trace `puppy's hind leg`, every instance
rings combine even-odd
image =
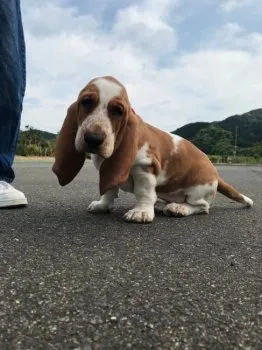
[[[180,204],[176,203],[170,203],[166,205],[163,211],[163,213],[167,216],[183,217],[188,216],[195,214],[205,213],[208,214],[209,212],[209,204],[203,199],[198,199],[200,200],[193,202],[192,200],[191,204],[187,203]]]
[[[185,191],[185,202],[181,204],[175,203],[171,203],[167,204],[163,211],[164,214],[168,216],[183,217],[198,214],[204,213],[208,214],[211,206],[214,200],[216,193],[217,182],[212,183],[214,184],[208,185],[201,185],[195,186],[190,188]]]

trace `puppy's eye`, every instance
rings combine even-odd
[[[117,117],[122,117],[124,113],[124,107],[121,105],[115,105],[110,108],[110,113],[111,111],[112,116]]]
[[[86,97],[84,98],[83,98],[81,102],[82,106],[86,109],[90,109],[94,107],[95,101],[92,97]]]

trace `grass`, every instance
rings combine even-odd
[[[211,160],[213,164],[228,164],[237,165],[235,164],[244,165],[256,165],[261,164],[262,166],[262,158],[250,157],[243,156],[229,157],[213,155],[209,155],[209,159]],[[16,161],[54,161],[54,157],[33,156],[22,156],[16,155],[15,158]],[[87,155],[86,159],[90,159],[90,155]]]
[[[253,157],[247,156],[235,156],[229,157],[213,155],[209,155],[209,159],[211,160],[213,164],[234,164],[249,165],[253,165],[262,164],[262,158]]]

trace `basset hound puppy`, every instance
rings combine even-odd
[[[219,175],[216,169],[207,156],[190,142],[185,139],[161,130],[145,122],[132,108],[125,87],[113,77],[107,76],[93,79],[81,90],[77,99],[68,109],[67,114],[58,137],[55,152],[55,162],[52,169],[56,175],[61,186],[65,186],[73,180],[82,167],[85,161],[85,153],[89,152],[95,166],[99,172],[99,179],[100,199],[91,203],[87,209],[92,212],[107,212],[113,208],[114,201],[118,196],[119,189],[129,192],[134,193],[136,200],[135,206],[124,214],[124,219],[129,222],[148,223],[154,221],[155,209],[160,210],[167,216],[183,217],[201,213],[209,213],[210,206],[213,204],[217,191],[230,198],[249,207],[253,207],[253,201],[225,182]]]

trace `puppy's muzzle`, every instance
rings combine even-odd
[[[105,137],[104,133],[98,132],[94,133],[94,132],[87,131],[84,136],[84,140],[86,144],[88,150],[90,150],[94,151],[98,149],[100,145],[104,142],[105,138]]]

